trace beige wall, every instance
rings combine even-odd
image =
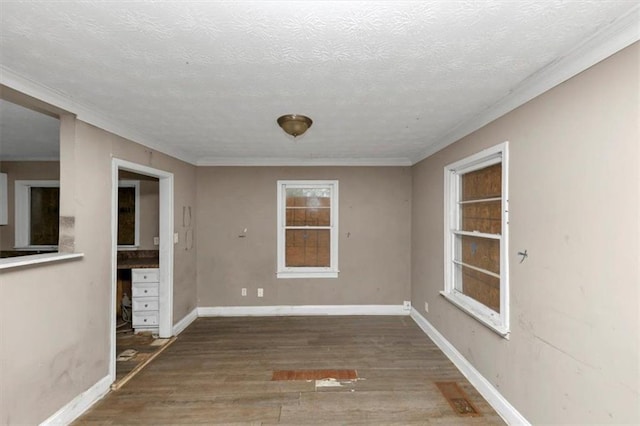
[[[414,166],[413,173],[412,303],[526,418],[536,424],[640,423],[639,372],[639,190],[639,47],[637,43]],[[443,286],[443,166],[505,140],[510,141],[510,220],[511,340],[504,340],[438,295]],[[528,250],[529,258],[521,264],[516,252]],[[423,312],[424,301],[429,301],[429,313]]]
[[[61,138],[61,162],[63,174],[73,180],[62,180],[61,211],[75,216],[75,248],[86,255],[80,260],[6,270],[0,273],[0,424],[38,424],[108,374],[110,327],[109,301],[111,292],[111,164],[112,156],[174,173],[175,232],[186,232],[182,219],[183,206],[195,206],[195,167],[78,121],[74,128],[65,128],[66,136]],[[195,254],[182,240],[175,246],[174,267],[174,323],[196,308]]]
[[[410,239],[411,173],[410,168],[396,167],[340,167],[336,168],[318,167],[199,167],[197,171],[198,189],[198,242],[197,246],[198,266],[198,307],[218,306],[384,304],[400,304],[410,296]],[[276,181],[280,179],[339,179],[339,279],[276,279]],[[264,298],[256,298],[257,287],[264,287]],[[248,288],[249,296],[241,297],[241,287]],[[246,238],[238,238],[244,228],[248,229]]]
[[[7,191],[8,221],[8,225],[0,225],[0,250],[14,250],[15,236],[15,180],[59,180],[59,162],[55,161],[0,161],[0,172],[7,173]]]

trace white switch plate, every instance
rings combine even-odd
[[[153,244],[156,246],[160,245],[159,244],[159,237],[153,237]]]
[[[404,301],[403,304],[403,309],[406,310],[411,310],[411,302],[409,301]]]
[[[429,310],[428,302],[425,302],[425,312],[427,312],[428,314]]]
[[[174,244],[177,244],[179,241],[179,235],[178,233],[174,233]]]
[[[257,297],[263,297],[264,293],[263,288],[258,288],[257,291]]]
[[[242,288],[241,293],[242,296],[247,296],[247,288]]]

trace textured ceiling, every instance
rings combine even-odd
[[[146,142],[193,163],[273,162],[283,159],[302,164],[310,160],[412,163],[449,134],[507,97],[531,76],[566,56],[585,41],[637,7],[638,1],[485,0],[447,1],[312,2],[293,1],[233,2],[44,2],[2,2],[0,6],[0,49],[3,71],[41,85],[91,111],[142,143]],[[295,140],[280,130],[275,119],[286,112],[309,115],[315,123],[306,134]]]

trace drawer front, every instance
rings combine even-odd
[[[159,270],[154,268],[146,269],[132,269],[132,283],[141,282],[159,282]]]
[[[133,298],[132,302],[133,308],[134,313],[142,311],[159,311],[159,305],[158,298],[154,297],[146,298],[139,297],[137,298]]]
[[[140,297],[150,297],[155,296],[155,297],[159,296],[159,289],[157,283],[147,283],[143,284],[137,283],[133,283],[132,288],[132,294],[133,298]]]
[[[132,324],[134,328],[145,327],[150,326],[148,327],[158,326],[158,312],[156,311],[154,312],[134,312],[132,320]]]

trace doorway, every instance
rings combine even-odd
[[[110,364],[109,371],[112,384],[116,379],[116,339],[117,307],[121,301],[117,299],[118,287],[117,283],[118,253],[119,176],[121,173],[130,172],[158,179],[158,203],[159,207],[158,246],[158,338],[170,338],[173,334],[173,252],[174,248],[173,237],[173,214],[174,210],[173,201],[173,174],[165,171],[119,159],[112,159],[112,212],[111,216],[112,236],[112,269],[110,315],[111,332],[110,351]]]

